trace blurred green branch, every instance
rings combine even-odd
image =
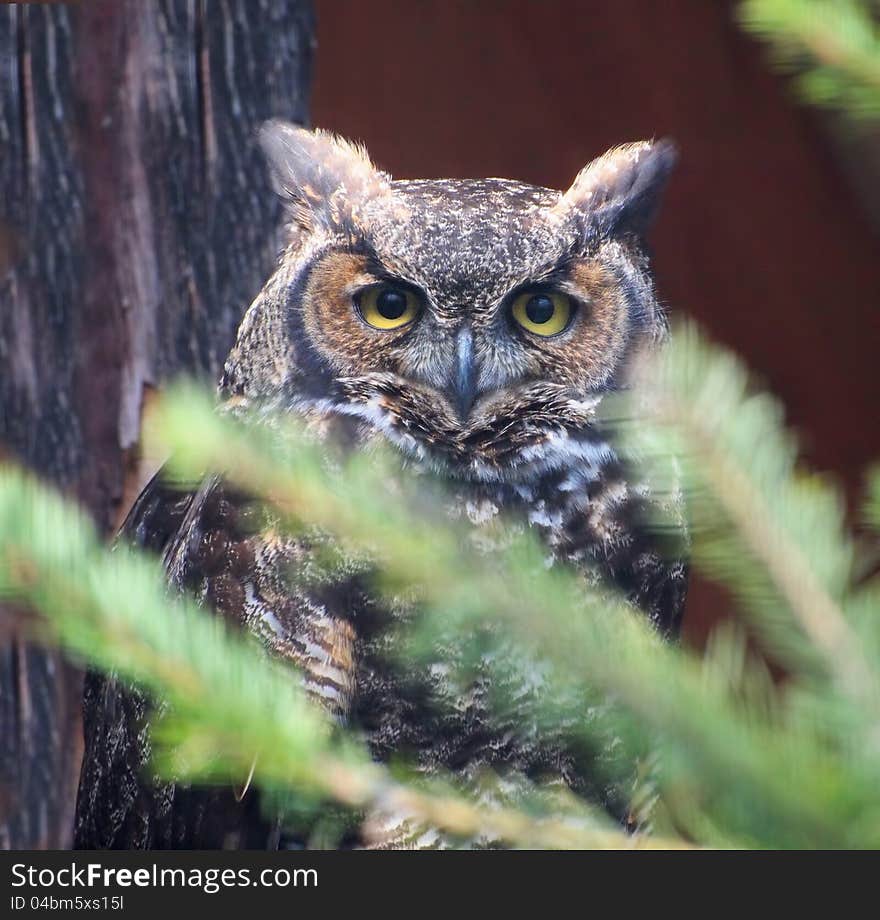
[[[342,456],[328,469],[326,444],[313,444],[291,418],[246,425],[216,413],[208,396],[182,388],[165,397],[148,430],[172,452],[171,468],[186,481],[214,472],[273,505],[291,531],[317,527],[338,537],[344,549],[375,558],[378,588],[411,591],[423,610],[406,653],[443,646],[440,639],[486,627],[504,653],[491,657],[500,676],[536,660],[547,664],[543,722],[563,719],[570,730],[601,745],[614,737],[615,780],[625,782],[650,762],[654,776],[631,790],[633,810],[656,798],[648,834],[625,835],[589,802],[534,785],[513,805],[485,806],[452,777],[429,780],[371,763],[359,740],[332,726],[304,696],[293,673],[163,586],[157,564],[122,550],[106,552],[78,514],[14,470],[0,473],[0,591],[33,605],[64,644],[88,661],[138,683],[171,702],[158,735],[165,775],[203,780],[248,772],[256,756],[255,784],[337,801],[356,809],[402,811],[465,842],[478,837],[529,846],[671,846],[691,841],[708,846],[874,847],[880,845],[880,768],[878,680],[880,673],[880,592],[875,584],[853,586],[854,539],[844,530],[841,498],[828,483],[800,472],[776,402],[751,390],[746,372],[733,357],[708,346],[692,329],[682,329],[652,374],[652,417],[631,421],[632,405],[614,405],[622,431],[661,487],[677,489],[676,479],[664,480],[671,456],[679,459],[693,517],[695,564],[738,597],[770,654],[785,661],[790,675],[777,686],[733,626],[716,632],[703,658],[661,642],[642,618],[612,596],[590,590],[565,569],[546,569],[543,550],[532,536],[499,526],[505,549],[490,561],[472,551],[472,529],[448,519],[423,479],[407,476],[392,454]],[[868,511],[876,523],[879,491],[875,475]],[[601,718],[587,715],[595,699],[604,699]]]
[[[868,481],[868,495],[865,509],[867,522],[877,531],[880,532],[880,467],[875,467],[869,472]]]
[[[770,44],[775,61],[784,69],[795,74],[798,88],[807,101],[824,106],[839,108],[856,118],[876,117],[880,112],[880,38],[874,5],[863,0],[743,0],[738,9],[738,16],[743,26]]]
[[[765,395],[751,393],[747,374],[731,356],[715,355],[700,342],[693,329],[685,329],[675,346],[683,360],[667,361],[655,401],[656,418],[663,424],[654,430],[665,442],[658,447],[662,453],[681,457],[695,500],[691,505],[701,537],[696,546],[696,561],[714,577],[722,579],[757,616],[752,619],[778,640],[775,651],[802,668],[818,655],[832,678],[859,703],[880,717],[880,686],[839,603],[851,582],[854,556],[853,542],[844,530],[844,505],[841,495],[826,481],[797,471],[795,446],[782,429],[779,406]],[[776,621],[779,614],[791,614],[802,631],[801,635],[788,621],[780,628]],[[730,414],[736,414],[736,424],[730,424]],[[722,515],[728,522],[717,527]]]
[[[356,742],[334,731],[322,710],[305,697],[294,672],[267,658],[255,643],[238,637],[183,596],[170,595],[155,562],[121,548],[111,552],[101,546],[85,516],[28,476],[11,467],[0,467],[0,599],[25,601],[45,615],[40,632],[53,636],[80,658],[156,693],[171,705],[158,734],[161,740],[175,739],[175,748],[162,754],[160,763],[171,776],[187,775],[201,780],[247,774],[257,751],[259,782],[334,799],[358,809],[398,810],[459,836],[484,833],[510,843],[540,847],[628,847],[672,845],[676,842],[629,837],[608,823],[570,809],[564,820],[526,813],[510,808],[479,808],[440,783],[404,783],[376,764]],[[209,409],[203,421],[210,425],[215,420]]]
[[[425,503],[401,484],[400,474],[373,456],[357,456],[348,462],[343,476],[328,478],[322,454],[291,432],[283,440],[267,430],[237,430],[212,413],[205,397],[182,393],[165,403],[155,422],[173,453],[173,464],[183,480],[198,477],[204,469],[221,469],[230,480],[266,496],[287,513],[287,526],[296,527],[305,519],[374,549],[381,558],[384,578],[418,589],[420,600],[436,613],[426,623],[464,631],[472,622],[500,622],[560,668],[567,682],[596,688],[613,695],[701,767],[689,779],[723,799],[732,786],[762,799],[767,810],[780,815],[781,826],[803,824],[807,835],[826,833],[826,794],[837,795],[838,781],[825,767],[825,752],[796,727],[780,740],[777,724],[757,724],[751,712],[742,713],[726,681],[708,680],[701,664],[661,643],[640,617],[604,596],[584,596],[584,586],[566,571],[544,569],[542,549],[530,535],[510,536],[502,568],[490,567],[471,550],[466,530],[424,513]],[[682,350],[671,349],[661,391],[671,406],[692,405],[696,414],[706,405],[699,383],[735,402],[739,395],[728,380],[712,380],[712,372],[731,365],[731,359],[720,356],[706,368],[701,344],[695,335],[682,334]],[[742,453],[755,457],[766,432],[751,429],[752,414],[735,405],[716,416],[720,423],[738,418],[746,436]],[[713,446],[681,428],[682,441],[675,449],[688,453],[703,468],[717,461]],[[790,645],[803,640],[790,626],[785,632]],[[787,472],[785,465],[777,464],[775,489]],[[797,786],[791,780],[806,765],[806,775]],[[670,371],[674,368],[688,369],[680,378]],[[700,699],[700,706],[683,705],[683,701]],[[751,577],[762,567],[756,559]],[[423,491],[421,481],[409,485]]]

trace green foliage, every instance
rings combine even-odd
[[[880,467],[875,467],[869,472],[868,481],[868,496],[865,509],[867,522],[877,531],[880,532]]]
[[[774,59],[782,68],[794,74],[799,89],[806,100],[814,104],[842,109],[855,118],[873,118],[880,114],[880,33],[876,18],[876,5],[865,0],[743,0],[737,11],[743,26],[770,43]]]
[[[278,796],[292,789],[300,807],[312,798],[332,799],[354,808],[398,808],[465,837],[483,830],[503,840],[524,845],[628,846],[621,832],[583,807],[576,809],[567,804],[565,819],[499,808],[487,814],[454,794],[449,783],[403,783],[371,761],[356,741],[335,730],[323,713],[305,698],[294,673],[263,655],[255,643],[228,632],[220,620],[209,616],[185,598],[170,594],[155,561],[120,548],[111,552],[101,546],[92,527],[81,513],[27,475],[11,467],[0,467],[0,601],[26,602],[44,615],[39,632],[54,637],[80,660],[110,670],[165,699],[170,704],[156,734],[160,744],[158,767],[169,776],[200,780],[246,778],[253,768],[258,781]],[[236,446],[243,433],[218,427],[206,400],[190,400],[185,413],[197,431],[234,434]]]
[[[196,780],[253,774],[253,782],[304,807],[332,800],[357,811],[396,807],[466,843],[477,836],[522,846],[877,847],[880,843],[880,587],[872,581],[855,584],[854,561],[868,551],[844,528],[841,498],[831,484],[798,469],[793,439],[782,430],[779,404],[753,389],[741,364],[684,327],[651,373],[649,414],[631,423],[632,404],[609,407],[660,488],[678,488],[668,472],[674,456],[690,500],[694,565],[733,594],[754,631],[753,641],[788,670],[785,681],[774,681],[737,626],[719,628],[703,656],[662,642],[640,616],[613,597],[587,590],[572,573],[543,565],[544,552],[531,534],[500,524],[494,538],[505,547],[489,558],[473,552],[473,530],[447,518],[424,479],[408,476],[393,455],[357,455],[327,464],[325,446],[313,444],[290,418],[248,426],[217,414],[207,396],[186,388],[167,395],[150,428],[172,454],[174,471],[186,481],[213,470],[272,504],[288,528],[318,528],[337,537],[346,551],[376,562],[376,590],[409,591],[423,611],[401,649],[415,659],[463,637],[481,652],[458,664],[464,682],[489,660],[499,716],[512,703],[505,693],[516,675],[539,666],[543,683],[538,721],[547,728],[560,723],[600,754],[598,767],[626,798],[642,829],[629,836],[591,803],[536,783],[523,786],[514,800],[478,794],[499,787],[495,777],[480,776],[477,789],[449,776],[426,781],[400,763],[392,769],[372,763],[357,738],[332,725],[304,696],[293,673],[164,586],[156,561],[102,547],[80,515],[30,479],[8,466],[0,471],[0,592],[40,610],[44,629],[85,661],[113,670],[170,701],[159,735],[160,767],[168,775]],[[867,516],[878,525],[880,477],[873,475]]]

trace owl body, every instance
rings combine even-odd
[[[375,169],[360,149],[321,133],[273,123],[262,134],[277,188],[289,203],[290,237],[279,266],[244,318],[221,383],[221,400],[234,412],[297,414],[315,436],[356,452],[391,443],[414,473],[443,485],[448,514],[473,524],[475,552],[491,554],[503,527],[535,530],[546,545],[548,563],[574,566],[590,583],[620,592],[669,637],[678,629],[686,588],[685,561],[662,550],[648,523],[656,498],[621,451],[601,409],[609,394],[630,386],[639,359],[664,339],[666,323],[655,296],[642,241],[674,158],[670,145],[644,143],[616,149],[585,168],[566,193],[501,179],[396,181]],[[468,656],[473,636],[445,635],[436,659],[406,662],[393,652],[394,635],[418,613],[410,600],[374,596],[364,560],[343,560],[329,573],[318,561],[325,536],[286,535],[278,520],[250,513],[250,506],[216,477],[183,495],[157,477],[133,507],[124,530],[133,541],[161,553],[170,581],[261,638],[269,651],[296,664],[306,689],[339,721],[361,733],[377,760],[405,756],[425,771],[445,770],[470,779],[486,767],[509,778],[551,777],[616,809],[594,776],[596,751],[530,722],[515,708],[499,713],[493,699],[491,662],[461,685],[455,664]],[[141,773],[149,753],[146,701],[108,680],[92,677],[87,694],[87,749],[79,801],[77,846],[165,846],[278,845],[281,832],[227,790],[196,793],[178,785],[151,786]],[[542,692],[534,671],[506,695],[533,704]]]

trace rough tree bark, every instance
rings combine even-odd
[[[137,445],[145,392],[182,371],[216,379],[241,315],[271,269],[278,247],[279,213],[253,140],[259,123],[271,116],[306,121],[315,22],[310,0],[193,0],[94,0],[85,5],[8,5],[0,11],[0,449],[62,488],[86,506],[103,532],[110,534],[142,481]],[[56,654],[25,642],[22,618],[0,610],[0,847],[61,847],[69,845],[81,747],[80,674]]]

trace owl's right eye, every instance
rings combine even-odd
[[[399,328],[412,322],[418,315],[420,308],[420,301],[415,292],[406,288],[387,284],[381,284],[367,288],[356,295],[355,301],[358,311],[365,322],[372,327],[381,330],[391,330]]]

